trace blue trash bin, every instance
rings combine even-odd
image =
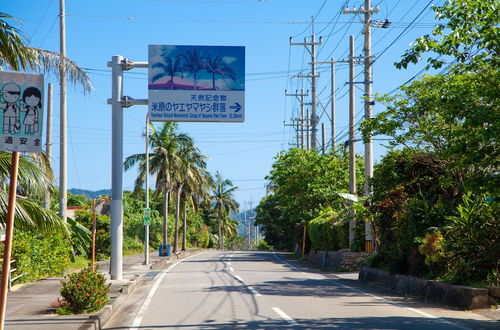
[[[159,247],[159,256],[170,256],[170,244],[160,244]]]

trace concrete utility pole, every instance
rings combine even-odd
[[[311,145],[310,140],[310,111],[308,108],[306,111],[305,127],[306,125],[306,150],[309,150]]]
[[[373,62],[371,50],[371,15],[378,13],[379,7],[372,9],[371,4],[371,0],[364,0],[364,7],[362,7],[357,10],[351,10],[344,8],[344,14],[363,14],[364,16],[364,69],[364,97],[365,119],[372,119],[372,107],[374,103],[372,89],[373,80],[372,75],[372,66]],[[364,146],[365,155],[364,159],[365,163],[365,175],[364,194],[367,198],[371,196],[371,192],[370,181],[373,176],[373,143],[371,133],[368,140]],[[368,242],[373,242],[373,237],[372,224],[369,222],[365,222],[365,240]]]
[[[304,105],[305,105],[304,101],[304,97],[309,95],[308,94],[308,90],[304,95],[304,89],[301,89],[300,93],[296,90],[297,91],[293,94],[288,94],[286,89],[285,92],[285,96],[295,96],[299,102],[300,104],[300,118],[297,118],[291,120],[293,121],[297,121],[297,147],[301,147],[303,150],[304,146]],[[299,132],[300,134],[300,144],[299,141]]]
[[[249,239],[250,245],[249,249],[252,249],[252,212],[253,200],[250,200],[248,203],[250,208],[249,220],[248,224],[249,228]]]
[[[146,167],[145,190],[146,188],[145,195],[145,208],[149,210],[149,111],[148,109],[146,116],[145,139],[145,149],[146,158],[145,163]],[[145,223],[145,229],[144,233],[145,237],[144,242],[144,264],[149,266],[149,224]]]
[[[112,69],[112,96],[107,103],[112,105],[112,188],[110,236],[111,238],[110,275],[112,280],[122,280],[123,235],[123,108],[129,107],[133,105],[148,105],[148,99],[134,99],[123,95],[123,71],[129,70],[133,68],[148,68],[148,62],[133,62],[119,55],[112,56],[112,61],[106,64]]]
[[[322,153],[324,155],[326,155],[326,148],[325,131],[325,125],[326,124],[322,123]]]
[[[321,37],[319,38],[319,42],[316,42],[316,37],[314,33],[314,22],[312,23],[313,31],[311,38],[311,42],[307,42],[307,40],[305,37],[303,43],[292,43],[292,37],[290,37],[290,45],[300,45],[305,46],[306,50],[310,53],[311,57],[311,74],[304,76],[296,76],[299,77],[311,78],[311,110],[312,114],[311,123],[311,148],[317,151],[317,126],[316,103],[316,78],[320,76],[316,72],[316,46],[321,45],[322,41]]]
[[[53,87],[52,83],[48,83],[48,89],[47,100],[48,98],[47,107],[47,120],[46,143],[46,147],[45,151],[50,164],[52,167],[52,121],[53,99]],[[44,209],[50,209],[50,204],[51,196],[48,190],[45,192],[44,205]]]
[[[59,69],[60,79],[60,161],[59,194],[59,216],[66,222],[67,194],[67,136],[66,132],[67,124],[66,84],[66,74],[65,63],[66,57],[65,6],[65,0],[60,0],[60,44],[61,64]]]
[[[333,57],[332,56],[331,61],[327,62],[316,62],[316,64],[330,64],[331,66],[331,94],[330,98],[331,114],[331,149],[333,153],[335,150],[335,142],[336,144],[335,138],[336,134],[335,125],[335,63],[345,63],[350,61],[339,61],[335,62]]]
[[[356,169],[355,144],[355,88],[354,81],[355,71],[354,67],[355,63],[354,50],[354,36],[351,35],[349,41],[350,39],[349,74],[349,189],[351,194],[356,195]],[[349,245],[351,246],[352,242],[354,242],[354,236],[355,222],[353,218],[349,222]]]

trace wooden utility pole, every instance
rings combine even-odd
[[[4,252],[2,269],[0,293],[0,330],[4,329],[6,305],[7,299],[7,293],[9,285],[10,266],[12,247],[13,232],[16,200],[17,180],[19,157],[19,152],[12,152],[10,177],[9,194],[8,208],[6,228],[6,233],[4,245]]]
[[[91,266],[93,271],[95,270],[96,248],[96,243],[95,245],[96,234],[95,236],[96,230],[96,201],[95,197],[92,201],[92,218],[91,235],[92,241],[91,262]]]

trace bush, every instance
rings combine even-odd
[[[23,231],[15,229],[13,240],[12,253],[12,260],[16,260],[13,266],[17,270],[13,273],[13,277],[23,274],[25,274],[13,283],[24,283],[51,276],[61,276],[64,272],[64,270],[70,261],[71,251],[71,247],[68,239],[60,234],[46,235],[30,231]],[[3,243],[0,247],[1,252],[3,255]]]
[[[259,250],[264,250],[268,251],[269,250],[273,250],[273,247],[268,244],[264,239],[261,239],[256,246],[256,249]]]
[[[68,279],[65,281],[61,281],[62,285],[60,292],[64,299],[60,307],[57,312],[60,314],[73,314],[90,313],[98,311],[108,303],[109,299],[108,295],[109,285],[105,284],[105,277],[101,274],[92,270],[89,266],[78,272],[76,272],[64,277]]]
[[[500,227],[499,223],[500,215],[500,211],[499,202],[495,200],[491,201],[487,201],[487,194],[474,195],[468,191],[462,198],[462,202],[457,209],[457,215],[446,217],[450,221],[445,238],[445,247],[449,254],[447,261],[453,281],[457,283],[466,283],[472,281],[484,281],[492,274],[499,271],[500,249]]]

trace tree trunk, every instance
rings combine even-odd
[[[183,202],[183,236],[182,247],[182,251],[186,251],[186,247],[187,237],[186,238],[187,230],[187,202],[185,199]]]
[[[169,191],[165,191],[164,194],[163,216],[163,244],[168,244],[168,207],[170,194]]]
[[[173,252],[178,252],[179,232],[179,228],[180,208],[180,197],[182,189],[182,185],[177,189],[176,196],[176,204],[175,223],[174,241],[174,245]]]
[[[219,249],[222,250],[224,249],[224,240],[222,228],[222,215],[220,211],[219,210],[218,217],[218,224],[219,242]]]

